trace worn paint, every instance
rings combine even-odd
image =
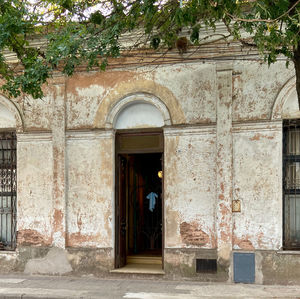
[[[164,184],[165,188],[166,228],[165,240],[167,248],[176,247],[180,244],[190,247],[197,246],[195,243],[186,241],[182,236],[182,223],[193,223],[207,234],[206,243],[201,245],[206,248],[212,248],[215,244],[214,216],[215,204],[215,167],[214,163],[215,155],[215,132],[214,127],[199,126],[195,128],[165,129],[165,155]]]
[[[232,64],[228,63],[218,65],[217,70],[217,78],[218,82],[217,89],[218,93],[216,101],[217,103],[218,119],[216,129],[217,136],[216,141],[216,148],[217,152],[216,163],[217,172],[216,179],[216,190],[217,194],[216,199],[216,208],[215,213],[216,217],[218,258],[220,264],[229,266],[232,247],[232,210],[231,206],[232,200],[232,121]]]
[[[282,150],[281,141],[282,143],[281,122],[276,124],[271,123],[270,129],[266,128],[267,123],[255,124],[249,124],[246,126],[235,125],[234,130],[233,138],[234,150],[234,157],[233,166],[234,176],[233,180],[234,194],[234,199],[240,199],[243,207],[241,213],[234,213],[234,236],[233,247],[237,249],[242,248],[237,240],[245,240],[245,235],[255,249],[278,249],[281,247],[282,233],[282,197],[281,176],[282,168],[277,166],[282,164],[281,158]]]
[[[54,89],[55,101],[53,101],[53,118],[51,123],[52,133],[53,168],[53,210],[54,208],[53,216],[53,245],[60,248],[65,248],[66,242],[66,199],[65,194],[66,186],[65,155],[65,133],[66,121],[65,89],[65,81],[60,82],[55,82]]]
[[[166,106],[169,110],[173,124],[185,124],[185,116],[183,111],[179,103],[179,99],[175,97],[171,90],[163,86],[158,84],[152,80],[147,80],[141,75],[136,78],[132,78],[119,83],[102,101],[99,106],[95,120],[94,126],[98,128],[105,127],[107,118],[111,110],[117,102],[118,102],[124,97],[132,94],[139,93],[145,93],[152,94],[159,98]]]
[[[29,229],[23,229],[25,230],[20,230],[18,231],[17,242],[19,245],[26,246],[51,246],[52,242],[52,238],[47,238],[44,234],[40,233],[35,230]]]
[[[239,73],[239,78],[234,80],[234,86],[236,89],[232,92],[235,95],[233,105],[233,121],[247,121],[268,120],[271,118],[272,108],[279,92],[288,78],[291,78],[294,74],[294,70],[285,67],[285,62],[281,62],[271,65],[248,62],[242,61],[244,62],[235,62],[234,67],[234,71]]]
[[[215,87],[216,83],[215,68],[215,64],[196,64],[188,65],[181,64],[177,65],[159,68],[154,72],[147,76],[156,82],[161,86],[164,86],[171,90],[179,101],[178,103],[185,115],[186,123],[193,124],[201,123],[205,124],[214,123],[216,120],[216,104],[215,100],[216,96],[216,91]],[[168,78],[171,71],[173,75],[171,81]]]
[[[47,133],[33,133],[31,134],[18,134],[17,153],[17,176],[18,180],[17,189],[18,195],[17,206],[17,230],[22,238],[22,232],[34,231],[36,235],[42,236],[40,240],[52,240],[52,208],[53,204],[52,197],[53,180],[52,155],[51,134]],[[46,243],[50,243],[47,241],[43,241],[41,244]],[[31,243],[30,239],[25,242]]]
[[[40,249],[51,246],[65,248],[73,269],[87,273],[101,272],[113,268],[114,236],[114,217],[115,163],[113,122],[106,123],[113,108],[124,98],[137,94],[146,94],[160,100],[170,118],[164,129],[164,216],[165,266],[172,271],[177,267],[182,275],[195,275],[195,258],[209,256],[208,251],[214,250],[214,256],[226,273],[232,250],[253,251],[257,250],[274,252],[282,247],[282,133],[281,118],[298,117],[295,90],[288,80],[294,76],[293,70],[286,69],[282,61],[271,67],[256,62],[234,61],[230,67],[225,68],[218,62],[194,62],[126,69],[109,70],[105,72],[79,73],[68,79],[59,76],[44,87],[45,97],[41,100],[15,98],[15,111],[7,107],[9,100],[0,100],[0,109],[12,125],[2,119],[0,126],[18,126],[18,206],[17,213],[18,247],[31,247]],[[241,200],[242,212],[232,214],[231,200]],[[272,269],[268,254],[260,264]],[[291,264],[290,258],[276,258],[276,263]],[[261,275],[270,275],[262,268]],[[27,257],[34,254],[28,248]],[[150,127],[145,119],[144,127]]]
[[[104,135],[100,133],[91,135],[83,133],[70,136],[67,142],[68,162],[68,178],[69,184],[67,213],[68,211],[67,222],[68,229],[67,244],[69,246],[82,247],[86,246],[91,247],[112,247],[112,226],[113,212],[112,208],[113,184],[113,168],[112,135],[107,135],[104,131]]]

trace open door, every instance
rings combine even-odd
[[[116,227],[115,241],[116,255],[115,267],[119,268],[123,267],[127,264],[158,264],[162,267],[163,237],[163,184],[162,173],[163,155],[162,136],[161,132],[141,133],[127,133],[117,134],[116,145]]]
[[[128,164],[126,159],[120,155],[118,155],[117,171],[118,187],[116,199],[116,228],[118,228],[116,231],[116,252],[115,267],[118,268],[122,267],[126,265],[126,240],[127,226],[126,219],[127,221],[126,210],[127,183],[127,172],[128,174],[127,168]]]

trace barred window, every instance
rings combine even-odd
[[[300,120],[286,120],[283,124],[283,198],[284,220],[283,218],[284,226],[284,248],[289,249],[300,249]]]
[[[13,132],[0,132],[0,250],[14,250],[16,246],[16,134]]]

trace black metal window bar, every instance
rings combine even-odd
[[[285,249],[300,249],[300,119],[298,120],[287,120],[283,122],[283,211],[284,209],[283,217],[284,229],[283,236],[284,240],[283,244]]]
[[[16,246],[16,134],[13,132],[0,132],[0,250],[14,250]]]

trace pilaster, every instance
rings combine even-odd
[[[66,179],[65,164],[66,156],[65,149],[66,151],[65,130],[66,119],[65,114],[65,83],[63,79],[57,79],[54,83],[53,111],[52,126],[52,137],[53,159],[53,219],[53,246],[61,248],[65,248],[66,242]]]
[[[217,148],[217,164],[216,173],[217,183],[216,222],[218,253],[218,260],[219,264],[229,267],[232,248],[232,167],[232,67],[231,63],[220,63],[217,68],[217,124],[216,128],[217,134],[217,140],[216,144]]]

